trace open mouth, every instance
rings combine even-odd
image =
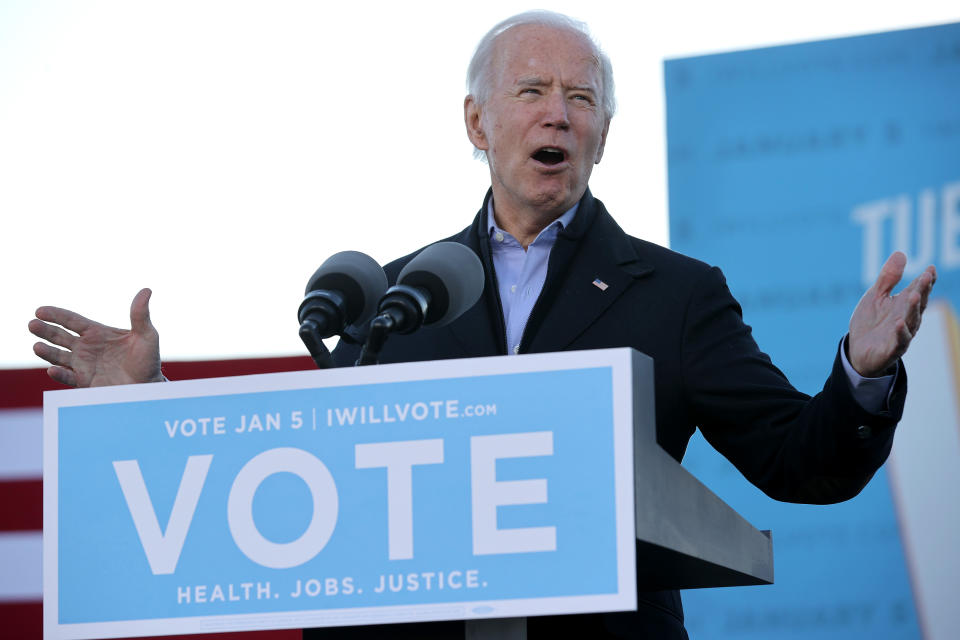
[[[565,152],[559,148],[551,147],[544,147],[537,150],[532,156],[532,158],[541,163],[550,166],[562,163],[565,159]]]

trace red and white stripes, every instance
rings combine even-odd
[[[0,370],[0,626],[0,634],[5,638],[29,640],[42,638],[42,591],[41,568],[42,530],[42,391],[63,388],[48,378],[43,368]],[[171,379],[191,379],[311,369],[314,363],[307,357],[291,357],[171,363],[164,365],[164,373]],[[181,636],[181,638],[220,640],[300,640],[300,630],[286,630]]]

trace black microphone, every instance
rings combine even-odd
[[[366,323],[377,309],[377,302],[387,289],[387,279],[383,269],[375,260],[365,254],[354,251],[344,251],[329,257],[317,270],[308,282],[304,298],[298,310],[299,335],[319,368],[330,368],[333,364],[329,353],[321,339],[342,334],[348,325],[360,325]]]
[[[484,285],[484,271],[480,261],[471,249],[456,242],[440,242],[427,247],[401,270],[396,285],[388,289],[381,299],[367,339],[357,364],[362,365],[375,363],[388,335],[392,333],[410,333],[425,325],[443,326],[453,321],[473,305],[481,295]]]

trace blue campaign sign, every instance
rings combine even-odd
[[[458,618],[493,617],[634,608],[635,598],[631,415],[614,407],[631,401],[629,351],[619,351],[426,363],[47,393],[45,400],[45,625],[51,637],[95,637]]]
[[[668,61],[665,65],[668,129],[671,242],[673,249],[722,267],[759,344],[799,389],[815,394],[824,382],[857,300],[877,276],[884,259],[896,248],[907,254],[907,279],[934,263],[939,273],[932,306],[907,358],[910,386],[904,420],[899,427],[890,466],[896,474],[879,473],[858,498],[842,505],[821,507],[776,504],[746,483],[732,467],[709,450],[700,438],[692,442],[684,463],[744,516],[777,531],[777,585],[745,595],[736,590],[687,592],[684,597],[690,634],[705,639],[756,637],[797,638],[919,638],[921,626],[929,638],[954,637],[960,617],[945,593],[957,593],[960,555],[941,533],[960,530],[958,500],[939,498],[942,491],[917,484],[927,476],[954,487],[960,466],[955,377],[959,364],[953,307],[960,301],[960,24],[949,25]]]

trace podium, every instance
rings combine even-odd
[[[656,444],[652,360],[630,349],[604,350],[444,361],[49,392],[44,399],[44,633],[47,638],[121,637],[465,619],[467,638],[524,638],[526,616],[635,609],[637,588],[649,590],[772,583],[772,543],[688,473]]]

